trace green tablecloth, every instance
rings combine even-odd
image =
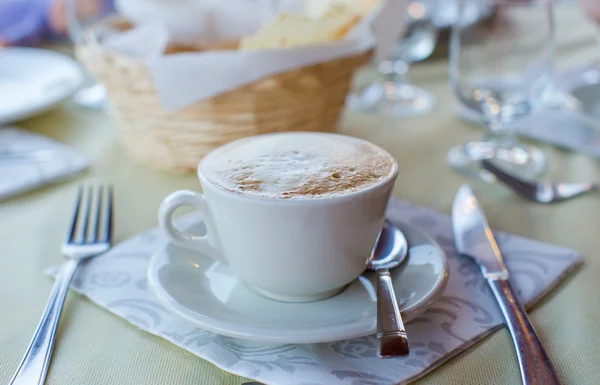
[[[94,167],[78,180],[28,193],[0,204],[0,383],[8,382],[28,344],[50,291],[52,281],[43,275],[43,268],[61,261],[59,247],[69,220],[75,185],[82,181],[113,182],[116,192],[116,240],[121,241],[156,224],[156,210],[161,199],[174,189],[199,188],[194,176],[175,175],[151,170],[131,162],[119,149],[111,121],[103,114],[66,105],[54,111],[22,123],[23,127],[55,138],[81,150],[92,159]],[[472,183],[493,227],[579,250],[585,258],[585,265],[531,312],[531,318],[564,382],[579,385],[600,383],[600,350],[598,340],[600,333],[600,259],[598,230],[600,225],[600,195],[594,194],[557,206],[534,205],[519,199],[502,187]],[[70,294],[60,327],[48,380],[49,384],[221,384],[241,385],[245,379],[231,375],[159,338],[139,330],[75,294]],[[347,113],[342,124],[341,132],[371,140],[388,150],[396,157],[400,166],[400,175],[394,192],[397,197],[449,213],[453,196],[460,184],[469,180],[445,166],[446,151],[454,144],[481,137],[481,130],[458,119],[455,99],[448,87],[447,61],[437,61],[416,66],[410,71],[414,82],[434,92],[440,98],[433,114],[413,119],[399,120]],[[509,335],[502,329],[417,382],[431,384],[519,384],[518,368]],[[597,55],[593,29],[575,9],[558,7],[559,67],[592,60]],[[544,146],[551,158],[551,178],[559,180],[600,181],[600,165],[596,159]]]

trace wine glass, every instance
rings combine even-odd
[[[491,175],[480,168],[480,161],[485,158],[493,160],[497,165],[523,177],[534,178],[546,171],[548,163],[545,153],[538,147],[520,142],[515,136],[515,126],[522,117],[526,116],[540,104],[552,83],[553,69],[553,47],[554,30],[552,8],[552,0],[459,0],[458,19],[452,30],[450,52],[450,83],[466,113],[476,116],[484,123],[485,133],[483,140],[455,146],[449,151],[447,160],[450,166],[469,175],[493,182]],[[466,16],[465,9],[472,2],[495,7],[497,11],[496,18],[485,23],[472,24],[464,23],[460,20]]]
[[[75,45],[82,43],[84,36],[84,31],[91,25],[109,16],[114,13],[114,0],[66,0],[65,9],[69,37]],[[78,105],[85,108],[94,109],[103,109],[107,96],[106,88],[95,80],[87,71],[83,71],[86,77],[83,86],[73,95],[73,101]]]
[[[368,112],[373,112],[396,117],[405,117],[421,115],[431,111],[435,104],[435,97],[427,91],[410,83],[407,78],[407,74],[410,64],[416,62],[424,60],[432,54],[437,41],[437,29],[432,20],[433,6],[429,2],[411,1],[406,8],[405,16],[407,27],[405,33],[393,50],[389,59],[381,61],[378,65],[379,79],[363,88],[355,91],[348,97],[348,105],[351,109]]]

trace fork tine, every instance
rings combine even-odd
[[[79,212],[81,204],[83,192],[83,186],[79,184],[78,190],[75,207],[72,219],[70,228],[67,239],[67,243],[73,243],[76,234],[78,215],[79,217]]]
[[[99,232],[100,230],[100,223],[102,215],[103,192],[103,186],[99,185],[97,189],[97,195],[96,199],[97,203],[96,208],[96,212],[93,230],[92,231],[92,236],[91,241],[96,242],[100,236]]]
[[[107,189],[106,199],[106,203],[104,211],[105,215],[104,214],[105,219],[104,228],[104,237],[103,241],[108,243],[112,243],[112,223],[113,217],[112,219],[113,213],[113,190],[112,185],[108,185],[106,191]]]
[[[82,228],[81,243],[86,243],[90,219],[90,213],[92,210],[93,186],[91,185],[87,187],[87,199],[85,203],[85,208],[83,214]]]

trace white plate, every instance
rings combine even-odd
[[[0,48],[0,126],[36,115],[63,101],[74,93],[82,83],[83,77],[81,69],[76,61],[66,55],[52,51],[30,48]]]
[[[372,273],[367,273],[352,283],[340,294],[325,300],[308,303],[285,303],[267,299],[251,292],[237,278],[227,265],[215,262],[208,257],[195,254],[169,243],[155,253],[149,266],[148,275],[149,288],[167,309],[203,329],[219,334],[249,340],[283,343],[315,343],[335,341],[371,335],[376,332],[376,312],[375,281]],[[402,223],[396,223],[406,235],[410,246],[409,256],[403,266],[392,271],[396,294],[405,321],[411,320],[427,309],[442,292],[446,285],[448,273],[447,259],[441,248],[426,235],[410,226]]]

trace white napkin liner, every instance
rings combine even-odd
[[[163,55],[169,33],[168,27],[155,20],[148,24],[140,24],[131,31],[110,36],[101,42],[106,49],[129,55],[145,61],[160,100],[166,109],[179,109],[209,98],[244,86],[266,77],[318,63],[360,54],[375,48],[378,57],[385,56],[391,49],[394,42],[404,28],[404,10],[407,0],[383,0],[382,4],[353,29],[343,41],[334,43],[292,48],[255,51],[241,51],[237,50],[190,52],[167,55]],[[273,16],[273,9],[266,7],[252,8],[252,19],[254,23],[240,25],[236,21],[238,17],[232,14],[232,6],[221,5],[212,9],[211,17],[206,18],[206,43],[217,42],[243,36],[259,28],[261,24],[271,20]],[[281,9],[288,9],[292,6],[291,2],[281,3]]]

